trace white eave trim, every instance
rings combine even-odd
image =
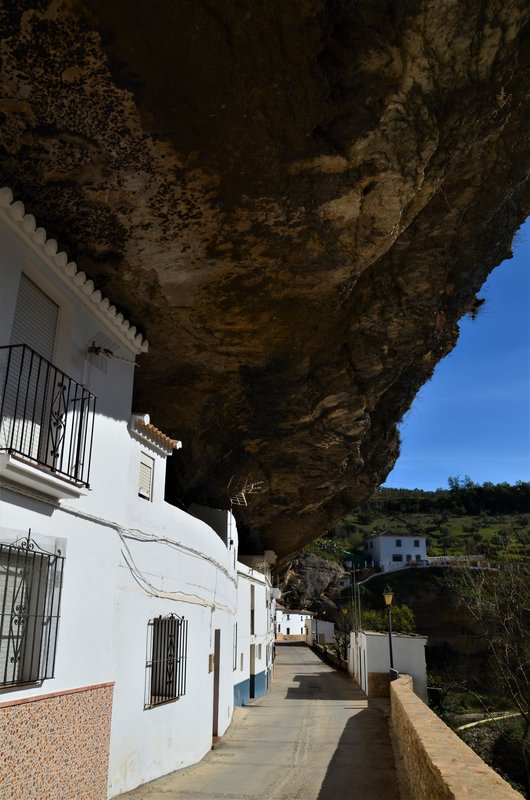
[[[20,201],[14,201],[12,191],[6,186],[0,189],[0,216],[33,250],[49,267],[53,273],[59,276],[77,296],[119,341],[135,354],[145,353],[148,349],[148,342],[137,330],[111,303],[109,299],[103,296],[100,290],[96,289],[92,280],[88,279],[85,273],[78,270],[76,263],[68,260],[67,254],[63,251],[58,252],[58,246],[55,240],[47,237],[46,229],[38,227],[34,215],[25,213],[24,204]]]

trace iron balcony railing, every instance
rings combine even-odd
[[[58,476],[89,487],[90,466],[96,399],[87,389],[67,375],[26,345],[0,346],[0,451],[15,454],[45,467]]]

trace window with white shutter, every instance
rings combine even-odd
[[[22,272],[19,286],[11,334],[10,343],[15,345],[24,344],[37,352],[48,361],[53,361],[55,340],[59,311],[58,305]]]
[[[140,460],[139,481],[139,486],[138,493],[140,497],[148,500],[152,500],[152,491],[154,467],[154,459],[142,452]]]

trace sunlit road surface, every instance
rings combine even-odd
[[[277,645],[274,681],[268,695],[237,713],[237,719],[216,747],[199,764],[171,774],[121,796],[122,800],[400,800],[388,727],[389,701],[367,699],[349,677],[326,665],[307,646]]]

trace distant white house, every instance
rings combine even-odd
[[[322,645],[334,642],[335,630],[335,624],[329,621],[315,618],[310,618],[306,623],[308,634],[307,643],[312,644],[315,642]]]
[[[386,532],[369,538],[366,544],[366,553],[372,558],[374,566],[378,567],[384,572],[401,569],[413,565],[422,566],[426,564],[427,557],[426,552],[426,540],[424,536],[413,534],[398,534]]]
[[[301,610],[285,609],[277,606],[276,611],[276,628],[275,635],[276,641],[289,640],[294,640],[305,641],[309,632],[309,623],[313,616],[311,612]]]

